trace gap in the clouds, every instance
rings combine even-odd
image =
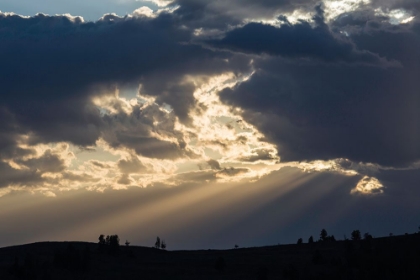
[[[78,0],[68,1],[46,0],[3,0],[0,6],[0,11],[5,12],[12,12],[21,15],[32,16],[38,13],[53,15],[62,14],[70,14],[74,16],[81,16],[87,21],[96,21],[105,14],[115,13],[119,16],[124,16],[130,14],[137,9],[144,6],[156,11],[159,7],[151,1],[144,1],[126,0],[122,1],[118,0],[92,0],[86,1]]]

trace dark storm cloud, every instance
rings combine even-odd
[[[370,5],[374,7],[380,7],[384,9],[404,9],[418,13],[420,10],[420,2],[417,0],[372,0]]]
[[[39,141],[54,141],[67,140],[79,145],[94,144],[100,134],[101,121],[97,110],[89,101],[90,87],[96,84],[124,83],[139,77],[146,72],[161,67],[167,63],[177,64],[184,57],[181,53],[187,50],[194,54],[194,47],[179,46],[177,42],[188,39],[188,33],[174,27],[168,15],[155,20],[120,18],[109,15],[96,22],[84,23],[78,20],[73,21],[63,16],[51,17],[40,15],[29,18],[1,15],[0,20],[2,28],[0,32],[0,56],[2,63],[0,79],[2,98],[1,105],[9,109],[20,126],[29,131],[33,130],[40,137]]]
[[[387,165],[406,165],[420,159],[420,149],[418,144],[420,140],[420,112],[419,92],[420,84],[420,40],[419,23],[397,27],[385,23],[377,28],[367,28],[349,37],[358,49],[365,50],[391,61],[398,61],[401,66],[384,68],[365,65],[325,64],[313,62],[300,63],[296,61],[278,58],[255,60],[256,73],[250,80],[233,89],[227,89],[221,92],[221,99],[228,104],[245,108],[244,118],[257,126],[269,140],[276,143],[283,161],[296,160],[330,159],[344,157],[355,161],[372,162]]]
[[[186,25],[198,28],[224,29],[230,26],[240,24],[249,19],[253,19],[272,18],[280,14],[287,12],[292,12],[297,9],[302,9],[311,10],[314,5],[320,1],[308,0],[242,0],[220,1],[194,0],[178,0],[173,3],[180,6],[174,13],[180,16]]]
[[[193,98],[194,86],[189,84],[181,84],[183,76],[188,73],[207,75],[233,69],[247,68],[247,61],[240,59],[233,59],[228,63],[225,59],[233,56],[225,53],[217,53],[189,43],[192,31],[183,27],[176,15],[161,13],[157,18],[135,17],[118,17],[114,15],[107,15],[95,22],[84,22],[79,18],[72,18],[65,16],[48,16],[40,14],[28,18],[0,13],[0,58],[2,66],[0,70],[0,113],[2,117],[0,151],[2,157],[10,157],[17,153],[31,152],[18,148],[16,143],[21,135],[30,133],[29,144],[45,143],[67,141],[82,147],[94,145],[97,140],[107,134],[118,134],[119,143],[113,142],[116,146],[125,145],[142,155],[163,158],[168,150],[170,159],[186,154],[175,149],[186,147],[180,135],[175,136],[181,142],[173,144],[150,137],[150,126],[134,137],[114,130],[92,102],[92,96],[102,96],[115,91],[115,85],[133,85],[143,84],[142,94],[157,96],[156,102],[169,104],[173,109],[174,114],[183,122],[190,123],[189,110],[195,103]],[[116,111],[121,111],[120,107],[115,104]]]
[[[185,75],[211,75],[224,72],[247,73],[253,66],[256,74],[236,88],[223,90],[221,99],[228,104],[244,108],[244,118],[257,126],[269,140],[277,144],[282,160],[305,160],[344,157],[358,161],[369,161],[388,165],[407,164],[420,158],[418,143],[419,104],[418,97],[420,61],[419,24],[392,26],[370,10],[356,11],[337,18],[327,26],[320,5],[314,11],[314,24],[302,21],[292,25],[285,20],[280,28],[253,22],[232,30],[235,24],[244,23],[244,19],[271,17],[300,8],[313,9],[314,1],[223,1],[179,0],[174,3],[181,5],[173,14],[161,13],[155,18],[105,16],[97,22],[83,22],[77,18],[39,15],[28,18],[0,14],[0,57],[2,64],[0,71],[0,115],[3,121],[0,125],[0,151],[2,159],[32,153],[30,149],[22,148],[17,144],[22,134],[29,134],[28,144],[68,141],[80,146],[91,146],[101,137],[113,148],[129,148],[141,156],[163,159],[197,156],[189,151],[182,134],[174,130],[175,117],[188,126],[192,124],[190,112],[197,104],[193,95],[197,85],[184,80]],[[163,113],[155,106],[134,106],[132,112],[124,112],[122,104],[111,104],[117,113],[104,116],[91,101],[92,97],[105,96],[115,90],[115,85],[139,85],[142,94],[156,97],[156,103],[171,105],[172,113]],[[226,51],[203,48],[193,37],[194,28],[215,28],[224,38],[207,42]],[[251,161],[269,157],[268,153],[262,152],[246,160]],[[414,2],[405,1],[399,6],[416,7]],[[346,30],[352,31],[348,37],[344,36]],[[253,65],[249,66],[250,56],[254,59]],[[224,34],[227,25],[232,29]]]
[[[357,50],[352,42],[343,35],[339,37],[331,32],[325,21],[322,8],[319,6],[316,8],[317,14],[313,19],[316,24],[314,28],[309,22],[301,21],[296,24],[292,24],[287,21],[280,27],[275,27],[271,25],[259,23],[250,23],[241,28],[235,29],[227,33],[223,39],[219,40],[207,41],[210,45],[236,51],[254,54],[265,54],[299,59],[304,58],[313,58],[329,62],[335,62],[340,61],[348,63],[362,63],[376,65],[387,64],[397,66],[397,63],[390,63],[376,54],[370,52],[365,50]]]

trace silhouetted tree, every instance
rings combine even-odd
[[[303,242],[302,238],[299,238],[297,242],[297,244],[302,244]]]
[[[327,235],[328,237],[327,231],[324,229],[322,229],[320,235],[320,240],[322,241],[326,241],[327,239]]]
[[[165,240],[162,240],[160,247],[161,249],[165,250],[167,246]]]
[[[160,249],[161,245],[161,241],[159,237],[157,237],[156,240],[155,244],[155,248]]]
[[[114,254],[118,253],[119,252],[119,248],[120,244],[119,245],[120,240],[118,236],[119,235],[113,235],[109,236],[109,253]],[[108,240],[108,235],[107,238]]]
[[[130,244],[130,243],[127,239],[125,243],[125,244],[127,248]]]
[[[361,234],[359,230],[353,230],[351,234],[351,239],[355,241],[361,240]]]
[[[234,247],[236,249],[238,249],[239,247],[236,243]]]
[[[310,244],[314,242],[313,237],[314,236],[310,236],[308,240],[308,244],[309,242]]]
[[[102,253],[104,250],[104,248],[106,244],[106,242],[105,238],[103,234],[101,234],[98,239],[99,240],[98,245],[99,243],[99,248],[98,248]]]
[[[373,238],[372,235],[370,235],[367,231],[364,235],[364,239],[367,240],[371,240]]]

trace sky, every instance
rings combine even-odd
[[[116,234],[135,245],[153,246],[156,236],[166,240],[169,249],[219,249],[292,243],[312,235],[317,239],[322,228],[341,240],[357,229],[377,237],[418,231],[419,221],[420,135],[420,3],[415,0],[256,0],[208,1],[200,0],[98,1],[0,0],[0,12],[0,247],[39,241],[78,240],[96,242],[100,234]]]

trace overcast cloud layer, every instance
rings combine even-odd
[[[391,206],[393,198],[409,202],[413,191],[412,182],[419,173],[420,149],[420,39],[419,3],[413,0],[361,1],[354,0],[236,1],[175,0],[171,1],[127,1],[117,4],[132,8],[127,15],[112,9],[98,20],[88,19],[58,11],[26,16],[14,14],[12,3],[0,4],[0,52],[0,196],[8,197],[17,192],[31,192],[53,197],[66,191],[121,189],[132,187],[172,186],[223,185],[263,181],[284,169],[292,167],[309,174],[330,174],[341,178],[349,199],[379,199],[384,195]],[[78,12],[79,4],[75,2],[71,8]],[[109,8],[118,5],[109,0]]]

